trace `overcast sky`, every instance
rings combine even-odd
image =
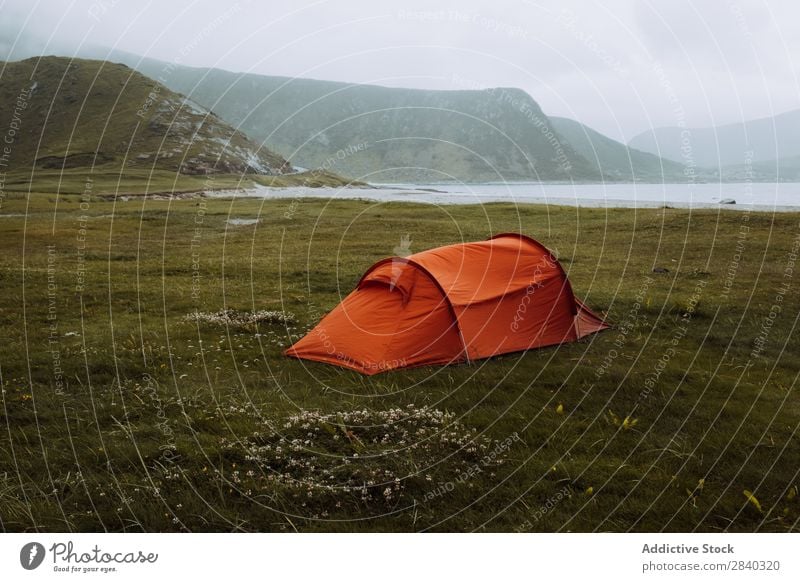
[[[88,45],[101,45],[187,65],[220,67],[231,70],[408,87],[443,89],[506,86],[522,87],[539,102],[547,114],[573,118],[624,142],[647,128],[684,122],[691,126],[708,126],[761,117],[800,108],[800,8],[796,0],[738,0],[594,1],[462,0],[403,0],[399,3],[376,0],[199,1],[97,0],[0,0],[0,55],[19,58],[43,53],[71,55]]]

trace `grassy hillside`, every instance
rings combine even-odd
[[[0,126],[3,132],[14,131],[0,170],[25,172],[95,167],[107,172],[132,169],[162,170],[189,175],[254,173],[272,175],[285,173],[291,169],[283,158],[260,146],[200,106],[124,65],[88,60],[47,57],[16,62],[0,63]]]
[[[2,199],[0,275],[0,530],[9,531],[516,531],[797,531],[800,518],[797,323],[800,301],[789,273],[791,252],[797,252],[799,215],[663,209],[614,210],[497,204],[440,208],[424,205],[333,200],[102,199],[36,194]],[[510,230],[528,233],[557,251],[579,297],[616,327],[580,342],[458,366],[414,369],[367,377],[335,367],[283,358],[280,351],[311,327],[347,293],[370,264],[403,246],[412,252]]]
[[[660,158],[655,155],[637,150],[607,137],[579,122],[566,118],[550,117],[553,126],[573,147],[581,155],[595,165],[597,171],[610,178],[622,181],[667,182],[679,182],[685,180],[684,169],[681,164]]]
[[[131,65],[211,109],[221,117],[277,151],[300,167],[323,167],[367,181],[405,181],[600,180],[596,167],[579,154],[551,127],[549,119],[529,95],[518,89],[427,91],[236,73],[215,69],[196,69],[121,54]]]

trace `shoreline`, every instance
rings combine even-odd
[[[379,202],[406,202],[439,206],[481,205],[500,203],[537,206],[595,209],[629,209],[722,210],[779,214],[800,212],[800,183],[792,183],[789,189],[782,183],[770,183],[767,188],[754,196],[751,183],[740,183],[741,192],[718,183],[717,188],[705,188],[699,191],[684,184],[632,185],[604,184],[585,185],[579,184],[507,183],[503,184],[452,184],[449,192],[444,184],[377,184],[346,186],[269,186],[263,185],[222,187],[214,189],[199,187],[182,190],[159,189],[148,193],[122,188],[118,192],[109,191],[95,194],[96,199],[108,201],[115,200],[124,202],[145,197],[152,200],[174,200],[212,198],[222,199],[243,198],[285,200],[313,199],[344,200]],[[38,191],[32,187],[29,191],[2,190],[3,198],[10,199],[16,194],[24,196]],[[67,198],[79,192],[40,192],[44,194],[56,194]],[[766,204],[752,201],[775,198],[778,203]],[[726,199],[734,199],[734,204],[720,202]]]
[[[236,198],[246,198],[280,200],[322,199],[425,204],[437,206],[461,206],[506,203],[518,205],[551,206],[590,209],[627,209],[722,210],[745,212],[782,213],[800,212],[800,205],[773,205],[742,203],[726,204],[715,202],[701,202],[629,200],[612,198],[602,199],[529,196],[517,197],[509,195],[482,195],[470,196],[465,194],[436,191],[430,189],[382,188],[367,189],[361,188],[277,188],[260,187],[247,189],[206,191],[198,193],[200,197],[223,199]]]

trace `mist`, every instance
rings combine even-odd
[[[401,7],[359,0],[280,3],[194,1],[173,3],[83,0],[66,3],[49,0],[32,3],[15,0],[0,4],[0,59],[13,60],[41,55],[101,56],[112,49],[190,66],[223,68],[236,71],[427,89],[459,89],[493,87],[520,87],[532,95],[548,115],[574,118],[622,142],[649,128],[681,124],[704,127],[770,116],[800,107],[800,85],[796,61],[800,51],[800,10],[789,0],[774,2],[636,2],[628,0],[605,2],[503,0],[489,4],[476,1],[404,2]]]

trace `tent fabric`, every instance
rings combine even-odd
[[[368,269],[352,292],[311,331],[283,353],[288,356],[327,363],[353,369],[368,375],[399,368],[425,365],[467,362],[506,353],[570,342],[610,327],[575,297],[565,271],[545,246],[522,234],[504,233],[483,241],[438,247],[402,258],[396,257],[381,260]]]

